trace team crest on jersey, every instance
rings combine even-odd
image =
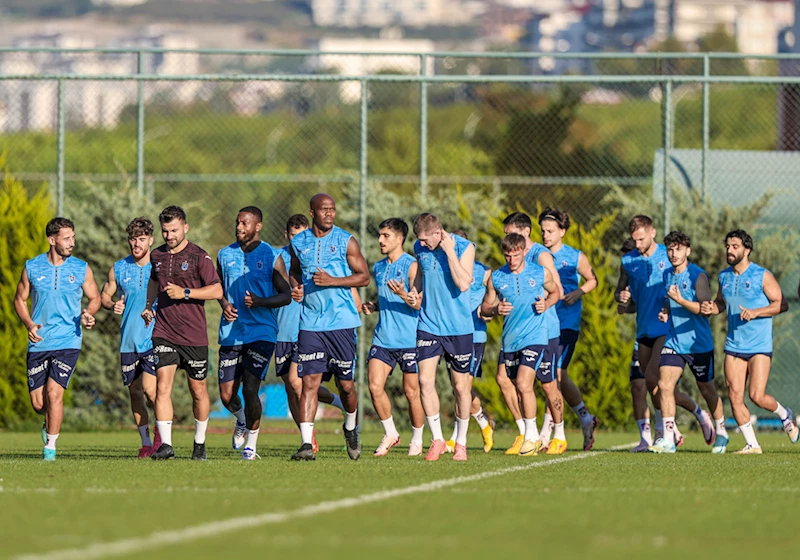
[[[748,289],[748,291],[751,287],[751,283],[749,280],[745,282],[745,289]]]
[[[659,261],[658,265],[659,269],[664,270],[665,266],[665,265],[664,261]]]
[[[263,268],[263,263],[262,261],[258,261],[257,264],[257,268],[258,270],[262,270]]]
[[[564,259],[561,263],[561,267],[564,268],[566,268],[568,266],[568,262],[565,260]]]
[[[332,245],[331,244],[330,249],[331,254],[335,254],[337,250],[337,247],[334,245]]]
[[[528,281],[530,287],[534,287],[536,286],[536,282],[535,279],[531,278]]]
[[[188,270],[188,261],[184,261],[181,265],[181,269],[184,271]]]
[[[74,283],[75,281],[75,276],[71,274],[70,274],[68,278],[68,279],[70,283]]]
[[[684,282],[682,284],[682,289],[687,290],[689,286],[688,281],[684,280]]]

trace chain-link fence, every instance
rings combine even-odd
[[[327,191],[339,201],[340,223],[357,233],[372,264],[380,257],[372,238],[381,219],[396,214],[410,219],[418,212],[434,208],[445,216],[448,228],[464,227],[479,244],[479,257],[497,266],[497,221],[507,210],[554,206],[568,211],[574,222],[588,229],[610,216],[610,225],[602,234],[602,246],[615,255],[633,213],[654,214],[660,232],[682,227],[696,240],[698,261],[714,274],[724,267],[722,237],[728,224],[747,226],[756,233],[754,260],[773,268],[790,300],[796,300],[797,260],[788,244],[795,240],[800,204],[796,180],[800,165],[800,58],[753,58],[735,55],[551,55],[495,53],[333,53],[302,51],[225,51],[0,49],[0,142],[11,170],[31,188],[47,182],[61,212],[92,183],[111,193],[128,183],[155,209],[173,203],[183,205],[210,254],[233,241],[234,216],[239,207],[254,204],[265,210],[264,240],[282,246],[286,217],[306,210],[311,194]],[[771,390],[789,405],[800,408],[793,366],[800,354],[793,335],[798,319],[791,311],[776,320],[777,340]],[[219,310],[209,304],[211,340]],[[604,348],[582,348],[575,356],[603,354]],[[401,395],[399,379],[391,380],[394,392]],[[363,347],[359,376],[365,379]],[[361,334],[368,346],[370,324]]]

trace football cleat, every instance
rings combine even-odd
[[[142,446],[139,451],[137,457],[139,459],[147,458],[151,456],[155,451],[155,449],[151,446]]]
[[[445,447],[446,445],[444,440],[432,440],[431,444],[427,453],[425,456],[425,461],[437,461],[441,454],[445,453]]]
[[[160,448],[161,444],[163,443],[157,426],[155,426],[154,429],[154,435],[152,445],[152,447],[154,451]]]
[[[312,444],[312,449],[315,454],[319,452],[319,445],[316,439],[315,432],[312,432],[312,441],[311,446]]]
[[[191,458],[193,460],[205,461],[207,458],[206,448],[205,443],[200,443],[194,442],[193,452]]]
[[[559,455],[564,453],[567,449],[567,442],[564,440],[556,439],[552,439],[549,444],[547,448],[546,455]]]
[[[630,449],[630,452],[635,453],[640,453],[649,451],[649,446],[652,445],[642,438],[639,443],[639,444],[634,447]]]
[[[584,451],[590,451],[592,448],[595,441],[594,432],[599,423],[597,416],[592,416],[591,422],[588,423],[582,427],[583,434],[584,438],[583,447]]]
[[[383,456],[387,455],[390,449],[396,445],[400,444],[401,440],[399,435],[394,436],[384,435],[379,445],[372,455],[377,456]]]
[[[43,447],[43,460],[46,461],[55,461],[56,459],[56,449],[53,448],[53,449],[45,447],[44,449]]]
[[[260,459],[260,457],[253,449],[246,447],[242,452],[241,456],[242,460],[251,460]]]
[[[510,455],[518,455],[522,446],[525,441],[524,435],[520,433],[515,439],[511,447],[506,450],[505,454]]]
[[[707,445],[712,445],[715,439],[716,433],[713,421],[709,413],[704,410],[701,413],[701,418],[699,422],[700,426],[702,430],[705,441]]]
[[[47,442],[47,441],[46,420],[42,425],[41,433],[42,443],[46,445],[48,443]]]
[[[649,446],[649,451],[655,453],[660,453],[672,454],[676,452],[676,447],[674,443],[668,441],[664,438],[659,438],[653,445]]]
[[[359,434],[358,426],[352,430],[346,430],[343,425],[344,437],[345,435],[346,448],[349,458],[353,460],[358,460],[362,450]]]
[[[787,414],[787,418],[783,420],[783,426],[784,430],[788,435],[790,440],[793,444],[797,443],[800,438],[800,430],[796,422],[793,411],[786,407]]]
[[[717,433],[715,438],[711,452],[714,454],[725,454],[727,446],[729,442],[729,438],[727,436],[721,435]]]
[[[456,444],[454,453],[453,458],[454,461],[467,461],[467,447],[461,444]]]
[[[761,447],[757,447],[749,445],[748,443],[745,447],[735,453],[738,454],[762,454],[762,450]]]
[[[234,450],[240,449],[244,446],[247,433],[247,429],[246,424],[237,422],[239,421],[237,419],[232,437],[232,446]]]
[[[421,443],[417,442],[411,442],[409,446],[408,456],[418,456],[422,455],[423,448]]]
[[[493,435],[494,433],[494,421],[490,421],[490,422],[486,427],[481,430],[482,435],[484,444],[484,450],[486,453],[490,452],[494,445]]]
[[[291,459],[297,461],[301,460],[312,461],[316,458],[311,443],[303,443],[299,449],[291,457]]]
[[[175,455],[172,446],[168,444],[163,443],[150,457],[154,460],[163,460],[174,459]]]
[[[450,439],[452,440],[447,440],[445,443],[445,449],[444,453],[454,453],[456,444],[455,440]]]
[[[534,440],[524,440],[524,441],[518,453],[521,456],[534,456],[538,454],[542,449],[543,444],[541,439]]]

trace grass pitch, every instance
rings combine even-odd
[[[288,458],[298,445],[299,435],[262,433],[259,444],[260,461],[244,462],[230,448],[230,434],[208,436],[209,461],[190,462],[192,432],[176,432],[174,440],[178,460],[163,462],[131,459],[139,449],[137,432],[62,434],[56,463],[42,463],[39,433],[0,433],[0,558],[49,554],[47,558],[202,558],[247,555],[360,558],[501,558],[519,556],[614,558],[647,558],[770,557],[797,552],[800,546],[794,527],[800,495],[800,445],[792,446],[784,434],[759,434],[764,456],[712,455],[695,431],[675,456],[603,451],[636,440],[633,434],[598,433],[596,452],[582,453],[580,433],[568,433],[571,449],[557,462],[545,455],[528,458],[503,455],[516,433],[497,432],[495,451],[483,454],[479,433],[470,434],[469,462],[459,465],[445,455],[437,464],[406,456],[408,436],[385,458],[370,456],[382,435],[376,432],[363,434],[364,454],[359,462],[350,461],[343,450],[343,438],[333,424],[321,426],[318,436],[322,449],[316,462],[292,462]],[[729,452],[744,446],[743,438],[733,433]]]

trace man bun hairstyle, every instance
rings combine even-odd
[[[571,224],[569,216],[566,212],[553,208],[547,207],[540,215],[538,221],[540,226],[544,220],[552,220],[556,222],[560,229],[568,230]]]

